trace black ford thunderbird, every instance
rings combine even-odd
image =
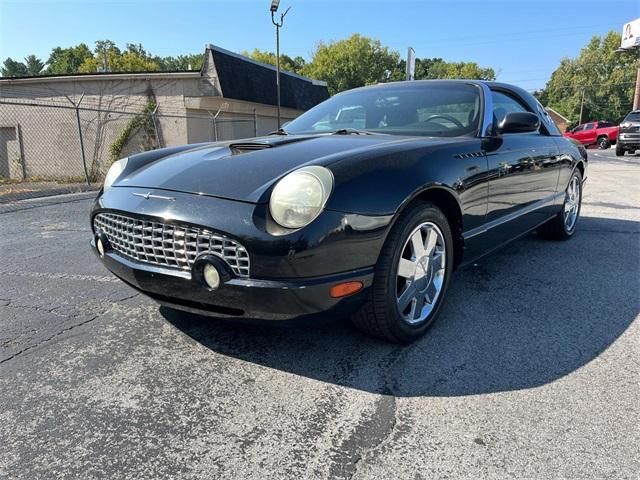
[[[335,96],[313,108],[272,135],[250,139],[165,148],[121,159],[112,165],[91,214],[94,249],[108,269],[124,281],[164,305],[217,317],[271,320],[311,319],[323,315],[351,317],[357,326],[371,334],[396,342],[408,342],[422,335],[440,313],[453,270],[534,229],[545,238],[564,240],[573,236],[580,211],[582,188],[586,177],[587,157],[583,146],[563,137],[536,98],[520,88],[495,82],[438,80],[391,83],[352,90]]]

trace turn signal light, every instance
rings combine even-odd
[[[349,282],[346,282],[332,286],[330,290],[330,296],[333,298],[339,298],[351,295],[359,291],[363,288],[363,283],[359,281],[353,281]]]

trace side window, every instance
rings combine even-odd
[[[578,132],[583,131],[585,126],[584,125],[580,125],[576,127],[575,127],[573,131],[573,133],[577,133]]]
[[[590,124],[586,124],[584,129],[587,130],[593,130],[595,127],[595,123],[588,123]]]
[[[514,98],[501,92],[496,91],[492,91],[493,105],[493,111],[496,123],[500,123],[503,120],[507,113],[516,112],[528,112],[524,105]]]

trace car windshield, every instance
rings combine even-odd
[[[640,120],[640,111],[635,111],[637,112],[632,112],[627,115],[624,120],[624,122],[639,122]]]
[[[347,133],[371,132],[387,134],[447,137],[477,134],[480,114],[480,103],[479,88],[469,84],[419,84],[404,85],[366,88],[339,94],[313,108],[284,127],[287,133],[297,134],[338,132]]]

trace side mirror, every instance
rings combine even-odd
[[[521,133],[537,131],[540,126],[540,122],[539,118],[536,114],[529,112],[511,112],[506,114],[503,120],[499,124],[497,129],[498,133]]]

